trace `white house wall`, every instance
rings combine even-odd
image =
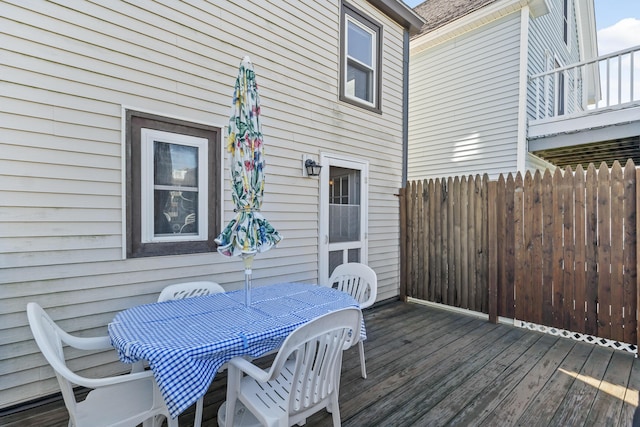
[[[519,48],[520,44],[520,13],[512,13],[467,33],[411,55],[410,66],[408,179],[415,179],[482,174],[487,173],[493,178],[500,173],[516,171]]]
[[[570,0],[570,17],[571,21],[570,40],[568,46],[563,39],[563,0],[548,0],[549,8],[549,13],[532,20],[529,27],[528,75],[534,75],[548,70],[546,60],[558,61],[562,67],[581,61],[581,48],[577,29],[575,5],[575,0]],[[536,105],[536,91],[541,89],[530,84],[528,94],[527,112],[530,119],[534,117],[536,107],[542,110],[542,105]],[[567,94],[575,94],[581,97],[581,91],[572,90],[574,82],[573,74],[566,75]],[[570,97],[565,108],[573,108],[574,98]],[[547,114],[553,114],[553,104],[547,107]],[[546,90],[550,91],[554,88],[550,82]]]
[[[318,179],[301,177],[301,154],[319,155],[320,151],[356,156],[369,161],[369,263],[378,273],[379,299],[397,296],[399,283],[399,211],[396,193],[402,182],[402,28],[363,0],[349,2],[384,26],[382,115],[338,102],[340,1],[272,1],[266,10],[263,2],[86,2],[0,2],[0,289],[0,408],[58,391],[58,385],[32,339],[24,310],[29,300],[38,302],[69,332],[92,336],[106,334],[106,325],[120,309],[154,301],[164,285],[196,279],[216,280],[228,290],[241,288],[243,279],[242,262],[213,253],[123,260],[122,112],[124,107],[221,127],[226,126],[237,68],[243,55],[250,55],[260,84],[267,165],[263,213],[285,238],[276,249],[256,257],[252,274],[255,286],[284,281],[318,281]],[[77,369],[91,368],[92,376],[123,370],[112,352],[82,358],[71,352],[71,366]],[[224,223],[233,216],[226,163],[224,175]],[[499,115],[499,102],[493,98],[482,133],[492,130]],[[453,132],[449,138],[461,138],[466,134]],[[501,149],[499,143],[482,155]],[[496,88],[499,82],[486,82]]]

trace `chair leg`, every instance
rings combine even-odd
[[[367,378],[365,360],[364,349],[363,342],[359,340],[359,349],[361,365],[361,372],[362,378],[366,379]]]
[[[195,414],[194,423],[194,427],[201,427],[203,412],[203,404],[204,396],[197,400]]]
[[[332,407],[332,412],[331,410],[333,425],[335,427],[340,427],[341,425],[341,420],[339,408],[338,395],[337,393],[334,393],[331,399],[332,404],[331,402],[330,406]]]
[[[167,422],[167,426],[170,427],[177,427],[179,426],[178,421],[178,417],[173,418],[169,416],[166,418]]]
[[[162,427],[162,425],[165,419],[167,419],[168,418],[164,415],[157,415],[153,417],[144,421],[143,420],[142,426],[145,427]],[[169,422],[168,425],[170,425]]]
[[[235,413],[236,401],[239,393],[242,373],[239,369],[232,365],[228,366],[227,386],[226,403],[225,426],[233,426]]]

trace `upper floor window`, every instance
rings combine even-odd
[[[569,12],[570,0],[563,0],[563,38],[564,41],[568,46],[569,42],[569,31],[570,27]]]
[[[556,76],[556,104],[556,115],[565,115],[565,76],[564,71],[560,71],[555,74]],[[554,64],[556,69],[561,68],[561,64],[556,60]]]
[[[359,12],[349,5],[343,2],[342,8],[341,31],[341,68],[340,99],[375,111],[380,112],[381,73],[381,46],[382,30],[381,26]]]
[[[211,127],[127,110],[127,257],[153,256],[214,251],[216,246],[213,240],[220,230],[220,210],[221,204],[219,182],[221,164],[219,160],[220,142],[220,129]]]

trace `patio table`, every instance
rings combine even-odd
[[[162,393],[172,417],[176,417],[206,393],[219,368],[233,357],[240,356],[259,357],[280,347],[286,337],[299,326],[321,315],[343,308],[359,306],[356,300],[347,294],[328,287],[297,283],[284,283],[252,289],[252,303],[250,307],[244,306],[244,291],[238,291],[137,306],[118,313],[108,327],[110,338],[122,362],[129,363],[147,360]],[[359,339],[367,339],[363,322]]]

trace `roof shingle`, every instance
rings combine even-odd
[[[416,13],[424,18],[426,22],[422,27],[418,35],[424,34],[430,32],[451,22],[497,1],[498,0],[426,0],[413,9]]]

